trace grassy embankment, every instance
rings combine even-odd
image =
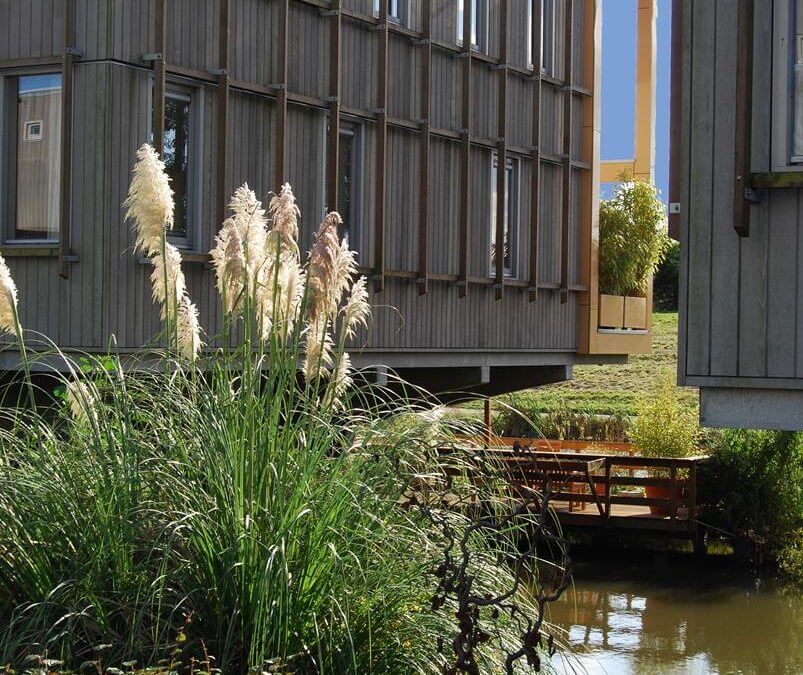
[[[675,377],[677,361],[677,341],[678,313],[653,313],[653,348],[650,354],[631,356],[627,365],[584,365],[575,367],[573,381],[542,387],[502,397],[504,401],[514,406],[530,409],[537,408],[545,411],[558,410],[583,414],[628,416],[635,415],[639,399],[656,393],[664,377]],[[685,387],[678,390],[678,395],[683,404],[696,411],[698,407],[697,389]]]

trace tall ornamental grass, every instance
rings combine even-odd
[[[179,253],[166,238],[173,211],[172,194],[161,162],[150,146],[140,149],[126,208],[136,228],[137,246],[153,263],[153,299],[161,306],[164,330],[155,347],[133,362],[114,354],[75,361],[49,344],[61,361],[58,397],[51,406],[3,409],[0,433],[0,666],[131,670],[147,666],[195,672],[438,673],[449,667],[455,603],[433,608],[434,569],[449,539],[436,523],[450,522],[450,536],[468,525],[479,503],[486,514],[505,507],[502,493],[492,478],[477,488],[458,452],[445,457],[434,451],[454,430],[434,411],[368,385],[363,374],[352,372],[345,346],[370,319],[365,280],[356,276],[354,255],[338,237],[339,215],[327,214],[304,261],[297,246],[299,212],[289,184],[272,197],[266,210],[247,185],[237,189],[211,255],[225,318],[224,334],[206,340],[186,288]],[[503,552],[513,552],[515,527],[505,536],[470,538],[476,564],[468,569],[477,594],[490,597],[515,586]],[[481,619],[489,639],[478,648],[482,672],[502,672],[505,656],[521,641],[521,617],[534,606],[521,589],[512,597],[520,611]],[[0,327],[16,335],[24,367],[39,357],[25,352],[12,279],[0,259]],[[40,348],[46,338],[28,335]]]

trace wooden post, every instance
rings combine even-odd
[[[677,501],[678,497],[677,492],[677,464],[675,460],[672,460],[670,464],[670,503],[669,501],[670,517],[672,521],[676,520],[677,516]]]
[[[384,289],[385,269],[386,194],[387,152],[387,114],[388,46],[389,33],[388,28],[388,0],[380,0],[379,5],[378,94],[377,141],[376,170],[375,230],[374,291],[380,292]]]
[[[656,98],[655,88],[656,76],[656,21],[657,17],[656,0],[638,0],[637,25],[636,100],[634,178],[649,181],[653,180],[655,161],[655,132]]]
[[[66,280],[70,276],[68,263],[71,247],[71,170],[72,148],[72,106],[73,98],[75,41],[74,18],[74,0],[65,0],[65,51],[62,64],[62,95],[61,118],[60,178],[59,245],[59,275]]]
[[[278,30],[279,81],[276,86],[277,92],[277,108],[278,112],[276,156],[275,161],[275,183],[277,192],[287,180],[287,130],[288,108],[287,98],[288,88],[288,64],[289,0],[280,0]]]
[[[157,153],[161,156],[163,152],[165,93],[165,62],[166,30],[166,0],[156,0],[155,11],[155,45],[156,51],[153,62],[154,79],[153,96],[153,144]]]
[[[605,457],[605,496],[604,494],[605,501],[605,520],[609,522],[611,514],[611,492],[610,488],[611,476],[611,457]]]
[[[484,449],[489,449],[490,445],[492,433],[492,406],[490,397],[484,398]]]
[[[340,66],[341,44],[341,0],[331,0],[330,29],[329,88],[329,137],[327,170],[328,168],[326,198],[328,211],[336,211],[338,207],[339,145],[340,119]]]
[[[565,304],[568,300],[569,233],[571,225],[572,213],[571,185],[572,169],[572,117],[574,95],[573,88],[573,51],[574,23],[573,0],[565,0],[564,76],[563,139],[562,221],[561,236],[560,275],[560,302]]]
[[[502,300],[504,295],[504,275],[505,247],[504,226],[507,209],[506,188],[506,161],[507,157],[506,134],[506,125],[508,60],[508,0],[499,0],[499,11],[500,23],[499,27],[500,41],[499,88],[497,118],[497,184],[495,250],[495,282],[494,287],[496,300]]]
[[[682,43],[682,32],[683,28],[681,0],[672,0],[671,45],[670,110],[669,179],[669,199],[670,207],[668,217],[668,234],[678,241],[680,237],[680,212],[673,213],[671,205],[680,203],[681,162],[680,154],[681,150],[682,105],[681,101],[682,91]]]
[[[228,134],[229,90],[228,55],[229,45],[229,0],[220,0],[220,26],[218,64],[217,76],[218,80],[217,91],[217,145],[216,152],[217,160],[218,188],[216,204],[217,225],[221,225],[225,218],[226,204],[229,196],[228,175]]]
[[[542,37],[542,0],[533,0],[532,5],[531,52],[533,64],[532,132],[530,207],[529,277],[528,298],[530,302],[536,301],[538,294],[538,261],[539,255],[538,240],[539,232],[541,157],[540,139],[541,109]]]
[[[750,212],[747,191],[750,187],[751,154],[752,98],[753,63],[753,0],[739,0],[738,7],[737,54],[735,128],[735,167],[733,205],[734,211],[734,227],[739,237],[748,237],[750,232]]]
[[[419,184],[419,215],[417,287],[419,295],[426,294],[428,290],[429,216],[429,167],[430,145],[430,127],[431,65],[432,45],[431,20],[432,16],[431,7],[431,0],[423,0],[422,13],[422,49],[421,117],[420,148]]]
[[[595,353],[599,310],[598,273],[599,201],[601,170],[600,160],[601,76],[601,10],[597,0],[584,0],[584,27],[583,58],[584,86],[591,92],[591,96],[585,97],[582,102],[582,160],[590,165],[590,170],[582,172],[580,193],[579,234],[581,283],[587,288],[579,294],[580,315],[578,348],[581,354]]]
[[[460,229],[459,244],[460,250],[459,279],[459,297],[466,297],[468,292],[470,227],[471,167],[471,100],[472,54],[471,33],[472,19],[471,2],[465,1],[463,15],[463,42],[461,56],[464,60],[463,67],[461,119],[461,149],[462,155],[460,179]]]
[[[689,473],[687,491],[687,499],[688,517],[691,521],[696,519],[697,501],[697,488],[696,484],[697,480],[697,462],[693,461],[689,469]]]

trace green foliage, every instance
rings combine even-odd
[[[515,397],[523,405],[505,406],[494,417],[494,431],[497,435],[511,437],[626,442],[629,419],[620,415],[602,415],[572,410],[563,407],[541,406],[542,401],[537,398]]]
[[[653,347],[649,353],[630,356],[626,364],[606,365],[579,365],[574,367],[574,378],[570,381],[519,392],[501,397],[501,401],[524,412],[534,420],[536,414],[558,412],[586,417],[591,416],[611,416],[625,420],[636,415],[639,402],[659,388],[664,378],[672,375],[677,369],[677,337],[678,313],[655,313],[653,315]],[[695,388],[677,388],[678,398],[683,406],[696,416],[698,408],[698,395]],[[618,440],[615,438],[597,438],[596,440]]]
[[[792,568],[799,553],[794,533],[803,526],[803,435],[787,432],[740,430],[727,430],[722,433],[719,442],[714,446],[711,460],[701,466],[698,493],[705,507],[701,519],[736,536],[751,540],[760,552],[773,556],[790,545],[786,564]]]
[[[664,312],[672,311],[678,312],[679,268],[680,247],[679,242],[670,239],[665,256],[656,269],[653,282],[653,303],[656,310]]]
[[[792,533],[780,552],[778,558],[780,570],[788,579],[799,586],[803,586],[803,527]]]
[[[638,408],[638,414],[630,429],[630,438],[644,457],[664,457],[673,458],[686,457],[694,454],[699,434],[698,422],[695,415],[681,405],[677,395],[677,389],[671,377],[666,377],[659,389],[653,396],[643,399]]]
[[[601,292],[616,295],[644,295],[647,289],[648,280],[662,260],[669,245],[669,239],[666,233],[665,207],[654,185],[644,181],[630,181],[619,184],[612,198],[600,202],[599,284]]]

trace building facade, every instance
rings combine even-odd
[[[682,256],[679,382],[700,387],[701,419],[708,426],[803,429],[803,215],[800,196],[803,191],[803,3],[798,0],[683,0],[675,3],[676,84],[673,99],[676,108],[678,161],[673,181],[678,188]]]
[[[371,285],[374,322],[355,345],[355,362],[387,366],[426,386],[499,392],[567,378],[578,359],[619,360],[630,350],[626,341],[593,347],[596,288],[596,202],[599,186],[599,4],[597,0],[29,0],[0,0],[0,71],[4,160],[0,175],[3,251],[18,282],[23,325],[48,334],[63,348],[103,352],[113,334],[120,350],[136,350],[158,333],[159,319],[150,299],[147,264],[132,253],[133,235],[121,212],[137,147],[150,140],[162,151],[177,199],[175,243],[182,248],[188,287],[209,336],[220,331],[222,315],[207,257],[233,189],[246,181],[263,200],[284,181],[291,182],[302,212],[301,245],[306,249],[325,210],[337,209],[344,218],[344,231]]]

